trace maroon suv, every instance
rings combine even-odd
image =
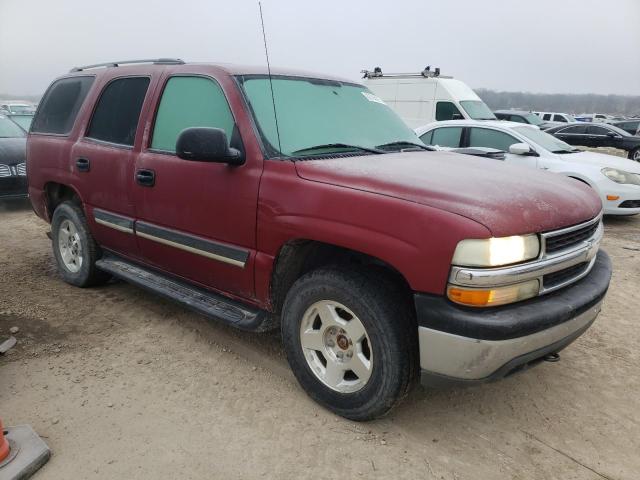
[[[63,280],[81,287],[100,284],[114,275],[243,330],[260,331],[280,327],[288,360],[300,384],[318,402],[345,417],[362,421],[385,413],[403,397],[422,372],[422,381],[484,381],[502,377],[554,355],[583,333],[597,317],[610,280],[611,262],[599,246],[603,231],[600,200],[587,186],[561,176],[451,153],[430,151],[382,101],[359,83],[308,73],[247,67],[195,64],[169,59],[123,62],[77,68],[52,83],[41,102],[29,135],[27,151],[29,193],[36,213],[51,223],[54,254]]]

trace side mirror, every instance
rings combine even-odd
[[[609,130],[606,134],[607,137],[612,138],[617,138],[618,136],[619,135],[614,132],[610,131]]]
[[[244,157],[240,151],[234,148],[229,147],[227,137],[225,131],[219,128],[201,127],[192,127],[184,130],[180,133],[176,142],[176,153],[179,158],[186,160],[195,161],[225,163],[232,165],[240,165],[244,163]]]
[[[531,146],[526,143],[516,143],[509,146],[509,153],[516,155],[530,155],[532,152]]]

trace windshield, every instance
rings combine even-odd
[[[630,133],[614,125],[607,125],[607,128],[622,136],[627,136],[625,137],[632,136]]]
[[[466,111],[470,118],[477,120],[494,120],[497,118],[485,103],[479,100],[473,100],[471,101],[461,101],[459,102],[462,107]]]
[[[238,77],[264,142],[272,155],[301,156],[359,151],[372,153],[388,144],[398,144],[386,147],[401,150],[403,143],[422,144],[413,131],[381,100],[363,86],[344,82],[306,78],[273,76],[273,101],[268,77],[260,74]],[[277,131],[273,104],[277,113]]]
[[[513,130],[547,150],[554,153],[563,153],[576,152],[579,150],[553,136],[542,131],[531,127],[515,127]]]
[[[568,114],[564,114],[568,121],[569,122],[573,123],[579,121],[573,116]]]
[[[538,116],[532,113],[527,113],[529,114],[524,114],[523,116],[527,121],[530,124],[538,126],[544,123]]]
[[[24,131],[17,124],[5,117],[0,117],[0,138],[19,138],[27,136]]]
[[[16,123],[26,131],[29,131],[33,119],[33,115],[12,115],[11,114],[10,119]]]

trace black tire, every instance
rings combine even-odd
[[[374,270],[364,270],[341,267],[327,267],[309,273],[297,280],[288,293],[284,303],[281,326],[283,341],[289,363],[298,381],[311,398],[335,413],[352,420],[365,421],[384,415],[407,395],[417,377],[419,361],[418,352],[417,327],[413,310],[407,295]],[[370,340],[373,359],[370,378],[361,389],[352,393],[341,393],[328,387],[314,374],[305,358],[300,339],[301,322],[307,309],[317,301],[328,300],[339,302],[353,312],[362,323]]]
[[[52,246],[59,272],[65,282],[80,287],[88,287],[105,283],[110,279],[110,275],[98,269],[95,263],[103,254],[89,231],[83,210],[77,205],[69,201],[65,201],[56,207],[52,218],[51,229]],[[70,270],[63,261],[59,239],[61,226],[66,221],[71,222],[77,231],[82,248],[80,254],[82,261],[79,270],[75,272]]]
[[[636,149],[629,151],[628,158],[635,161],[640,162],[640,148],[636,148]]]

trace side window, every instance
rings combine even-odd
[[[80,108],[88,93],[94,80],[94,76],[80,76],[62,79],[53,83],[46,93],[41,102],[31,128],[32,133],[54,134],[65,135],[69,133],[72,128]]]
[[[587,126],[585,125],[578,125],[574,126],[563,128],[556,132],[556,133],[569,134],[585,134],[586,132]]]
[[[483,128],[473,127],[475,128],[471,128],[469,144],[470,147],[484,147],[497,149],[505,151],[508,151],[510,145],[517,143],[521,143],[520,141],[510,135],[500,131]]]
[[[443,147],[447,147],[456,148],[460,147],[460,140],[462,132],[462,127],[444,127],[433,130],[433,135],[431,140],[430,145],[437,145]]]
[[[525,119],[522,117],[518,115],[512,115],[511,117],[511,121],[521,123],[527,123]]]
[[[551,119],[551,114],[548,113],[543,115],[543,120],[548,121],[552,120]]]
[[[436,121],[452,120],[455,114],[460,115],[457,118],[461,119],[464,118],[454,103],[450,102],[437,102],[436,109]]]
[[[141,110],[150,80],[145,77],[130,77],[113,80],[104,88],[96,107],[86,136],[93,139],[128,146],[133,146]]]
[[[425,133],[421,136],[420,137],[421,141],[426,145],[433,145],[431,141],[432,139],[433,134],[433,130],[430,131]]]
[[[597,126],[589,126],[586,132],[590,135],[597,135],[606,136],[609,131],[605,128]]]
[[[235,123],[229,106],[222,90],[218,83],[208,78],[200,77],[177,76],[169,79],[166,85],[158,107],[151,144],[152,149],[170,152],[174,152],[178,135],[185,129],[191,127],[212,127],[224,129],[229,140],[232,136]]]
[[[554,121],[558,122],[562,122],[567,123],[567,121],[565,117],[561,115],[556,114],[555,116],[554,114]]]

